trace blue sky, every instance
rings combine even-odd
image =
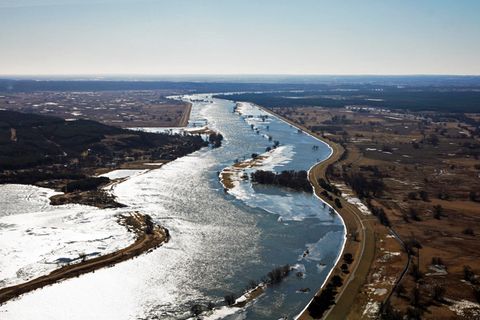
[[[0,0],[0,74],[60,75],[75,74],[273,74],[480,74],[480,1],[472,0],[362,0],[326,1],[238,0],[6,0]]]

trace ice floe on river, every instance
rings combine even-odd
[[[0,190],[2,210],[0,218],[0,288],[27,281],[31,279],[48,273],[67,263],[75,263],[84,258],[91,258],[114,251],[127,246],[134,241],[134,235],[118,224],[117,219],[122,210],[116,209],[109,209],[103,210],[88,206],[80,205],[72,205],[50,206],[49,197],[58,193],[50,189],[27,185],[0,185]]]

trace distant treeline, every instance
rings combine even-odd
[[[108,80],[103,81],[83,80],[22,80],[0,79],[0,92],[26,92],[49,91],[110,91],[133,90],[185,90],[197,92],[227,92],[250,91],[296,90],[306,89],[313,90],[325,87],[325,84],[304,84],[298,83],[294,84],[284,83],[245,83],[223,82],[186,82],[164,81],[130,81]]]
[[[467,88],[462,89],[451,87],[416,87],[400,88],[389,86],[370,86],[364,85],[352,90],[332,87],[315,91],[289,92],[248,93],[229,95],[217,95],[217,97],[236,101],[245,101],[254,103],[268,108],[309,106],[336,107],[342,107],[352,105],[392,109],[399,109],[415,111],[437,111],[458,113],[459,112],[480,112],[480,91]]]
[[[91,91],[114,90],[155,90],[159,89],[186,90],[193,90],[199,92],[224,92],[257,91],[300,90],[353,90],[370,87],[381,88],[388,85],[392,88],[415,87],[423,88],[427,87],[440,88],[471,88],[480,86],[480,76],[429,76],[425,75],[417,76],[387,76],[383,75],[375,76],[340,76],[300,75],[296,76],[286,75],[266,75],[246,76],[212,76],[186,77],[173,79],[153,77],[140,79],[133,79],[126,77],[107,77],[102,80],[79,80],[73,77],[55,78],[47,77],[32,79],[25,77],[20,78],[0,79],[0,92],[64,91]]]
[[[308,175],[306,171],[292,171],[294,170],[287,171],[283,171],[280,173],[276,173],[271,171],[257,170],[251,174],[251,181],[261,184],[277,185],[290,188],[301,191],[312,192],[312,187],[308,179]]]
[[[39,181],[66,180],[72,180],[83,179],[87,177],[86,175],[78,172],[74,172],[69,168],[56,168],[53,170],[38,170],[18,171],[13,174],[5,175],[0,171],[0,183],[30,184],[34,184]]]
[[[233,82],[170,81],[70,80],[30,80],[0,79],[0,93],[17,92],[62,91],[110,91],[133,90],[187,90],[191,92],[233,92],[264,91],[264,93],[250,93],[230,95],[221,95],[217,97],[238,101],[249,101],[269,108],[280,107],[313,106],[336,107],[342,107],[346,105],[365,105],[369,106],[396,109],[408,109],[414,111],[427,110],[453,112],[480,112],[480,77],[387,77],[345,77],[340,81],[334,77],[318,79],[311,79],[307,77],[303,81],[293,78],[289,84],[289,77],[282,79],[270,79],[270,84],[259,78],[259,82]]]

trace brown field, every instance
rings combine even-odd
[[[86,119],[93,120],[107,124],[126,128],[133,127],[180,127],[188,124],[191,107],[190,103],[168,99],[165,97],[175,92],[157,90],[148,91],[111,91],[89,92],[49,92],[17,93],[0,96],[0,109],[55,116],[65,119]]]
[[[387,234],[387,229],[379,224],[373,216],[364,214],[355,204],[347,202],[344,197],[339,197],[341,208],[336,205],[332,198],[326,197],[322,192],[323,188],[319,185],[319,179],[328,179],[326,173],[329,167],[339,161],[345,153],[345,148],[338,143],[319,135],[302,125],[280,116],[284,120],[293,125],[318,137],[332,148],[332,155],[324,161],[317,163],[309,172],[309,179],[313,186],[315,194],[332,207],[336,207],[336,210],[343,220],[346,228],[346,237],[344,247],[340,255],[349,254],[353,255],[353,260],[346,273],[342,268],[345,259],[339,259],[333,269],[326,283],[331,282],[333,277],[338,276],[342,279],[343,284],[338,288],[334,298],[335,302],[323,314],[324,319],[358,319],[362,317],[363,309],[354,308],[354,306],[362,306],[367,303],[360,304],[357,299],[362,296],[362,287],[365,282],[376,254],[376,244],[378,239]],[[307,320],[313,318],[310,312],[311,304],[298,316],[299,320]],[[316,291],[316,296],[321,296],[325,286]]]
[[[344,184],[344,174],[360,174],[371,180],[381,180],[384,184],[383,192],[371,199],[373,205],[384,209],[393,229],[405,243],[420,243],[420,248],[414,248],[409,269],[401,279],[400,294],[394,293],[389,300],[394,309],[403,314],[419,314],[426,319],[472,319],[480,316],[480,309],[475,294],[478,290],[477,274],[480,274],[480,196],[480,162],[478,158],[480,143],[474,127],[459,120],[454,116],[403,112],[399,113],[382,110],[327,109],[319,107],[275,108],[276,113],[326,138],[344,145],[347,151],[346,157],[336,164],[327,176],[333,183]],[[348,318],[373,318],[380,302],[385,302],[406,265],[407,255],[398,242],[379,224],[375,227],[376,241],[375,258],[361,293],[356,298]],[[466,281],[464,275],[464,266],[469,266],[475,274]],[[419,269],[418,278],[411,274],[417,264]],[[479,114],[468,114],[471,119],[479,119]],[[418,290],[419,299],[415,299],[414,290]]]

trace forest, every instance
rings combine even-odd
[[[276,185],[291,188],[298,191],[312,192],[312,187],[308,179],[308,175],[306,171],[295,171],[291,170],[278,173],[270,171],[258,170],[251,174],[251,178],[252,182],[260,184]]]
[[[279,92],[245,93],[229,95],[217,95],[217,97],[236,101],[251,102],[269,108],[286,107],[319,106],[329,108],[342,108],[346,106],[359,106],[416,111],[436,111],[457,113],[470,112],[479,112],[480,91],[472,88],[440,87],[428,86],[401,88],[394,86],[362,85],[364,86],[351,86],[351,88],[336,87],[311,91],[289,92]]]
[[[39,181],[70,180],[84,179],[93,169],[105,167],[111,168],[125,162],[140,160],[151,161],[159,160],[166,161],[180,157],[204,147],[208,144],[200,135],[161,134],[127,130],[102,124],[88,120],[67,121],[54,117],[0,110],[0,183],[22,183],[33,184]]]

